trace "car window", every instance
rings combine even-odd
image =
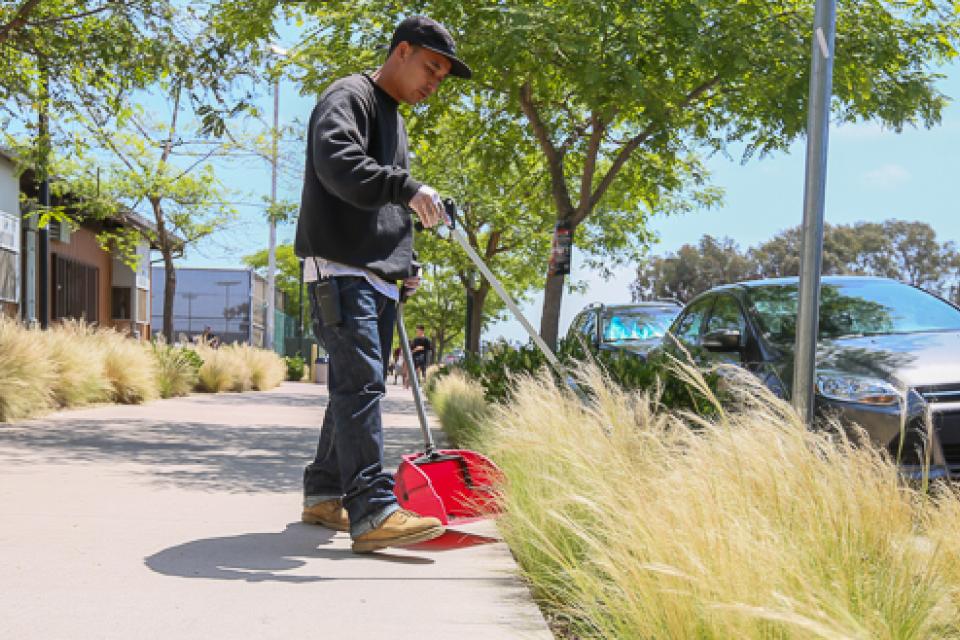
[[[605,310],[602,319],[602,334],[604,342],[615,342],[637,340],[645,341],[661,338],[665,333],[677,314],[678,308],[646,306],[648,307],[626,307],[609,309]]]
[[[960,331],[960,310],[920,289],[895,281],[867,279],[859,280],[852,279],[833,283],[826,282],[821,285],[818,339],[826,339],[856,336],[946,331]],[[793,342],[795,338],[796,318],[799,296],[797,283],[751,287],[748,291],[750,306],[761,330],[768,339],[783,342]]]
[[[710,333],[715,331],[728,330],[738,330],[743,335],[746,329],[746,325],[745,320],[738,303],[732,296],[726,295],[722,295],[717,297],[708,319],[704,333]]]
[[[699,344],[700,333],[706,316],[713,302],[713,298],[705,298],[690,306],[682,316],[675,326],[674,333],[675,337],[687,345],[695,345]]]
[[[581,332],[584,336],[592,340],[595,338],[596,332],[596,326],[595,321],[596,315],[595,310],[590,310],[585,314]]]

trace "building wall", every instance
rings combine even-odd
[[[98,316],[100,323],[106,326],[111,326],[111,298],[112,260],[110,255],[101,249],[94,232],[83,228],[75,228],[71,234],[68,244],[51,239],[49,243],[49,271],[52,281],[54,270],[53,262],[55,253],[88,265],[94,266],[99,269],[98,280]],[[53,285],[51,285],[48,300],[50,312],[54,312],[54,297]]]
[[[20,298],[21,267],[20,224],[19,180],[16,175],[14,164],[4,156],[0,156],[0,315],[17,318]]]

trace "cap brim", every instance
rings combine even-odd
[[[425,45],[420,44],[422,47],[430,50],[443,56],[451,62],[451,69],[449,75],[465,79],[469,79],[472,78],[473,72],[463,61],[458,58],[438,49]]]

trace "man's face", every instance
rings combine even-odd
[[[425,332],[424,329],[420,328],[417,328],[416,332],[418,337],[424,337]]]
[[[447,76],[451,68],[451,62],[442,55],[422,47],[415,47],[406,42],[401,42],[393,54],[399,55],[400,71],[397,75],[397,89],[400,100],[408,104],[416,104],[428,98],[435,93],[443,79]]]

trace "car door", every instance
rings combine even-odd
[[[701,347],[702,333],[709,313],[713,303],[713,296],[706,296],[695,301],[682,311],[678,318],[674,323],[669,333],[664,339],[664,346],[676,355],[681,355],[677,344],[670,338],[671,334],[681,346],[692,354],[695,360],[700,360],[699,354]]]
[[[744,365],[744,348],[748,335],[748,326],[740,305],[734,297],[728,294],[719,294],[716,298],[706,318],[701,334],[703,336],[714,335],[719,333],[736,331],[740,335],[739,348],[720,351],[716,350],[707,351],[709,361]]]

